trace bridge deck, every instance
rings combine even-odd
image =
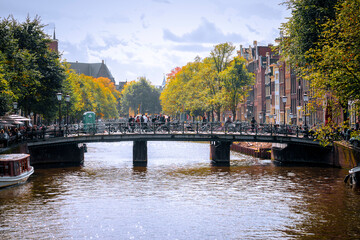
[[[85,135],[69,135],[65,137],[47,138],[44,140],[40,139],[36,141],[32,141],[28,142],[28,146],[33,146],[57,144],[76,143],[105,142],[134,141],[209,141],[217,141],[240,142],[248,141],[249,142],[260,142],[285,143],[291,143],[309,145],[319,145],[319,142],[312,139],[287,135],[253,134],[234,134],[214,133],[210,134],[200,133],[175,133],[143,133],[142,134],[136,133],[103,134]]]

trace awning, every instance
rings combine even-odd
[[[0,120],[0,126],[13,126],[13,124],[11,122],[3,120]]]
[[[19,115],[6,115],[8,116],[4,116],[0,117],[0,120],[11,121],[20,121],[22,122],[26,121],[30,121],[30,119]]]

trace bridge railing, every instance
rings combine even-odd
[[[130,134],[222,134],[253,135],[280,135],[310,138],[314,138],[312,132],[306,129],[301,128],[295,125],[259,124],[252,125],[246,122],[235,122],[231,123],[221,122],[185,122],[176,120],[169,122],[150,122],[146,123],[126,122],[101,122],[94,124],[90,124],[86,125],[82,124],[73,124],[57,126],[54,125],[40,128],[41,129],[31,129],[31,131],[24,131],[7,139],[0,139],[0,145],[4,147],[20,142],[45,140],[51,138],[77,136],[95,135]]]
[[[263,124],[256,124],[252,125],[246,122],[235,122],[231,123],[221,122],[195,122],[175,121],[177,120],[169,122],[150,122],[146,123],[138,122],[104,122],[88,125],[76,124],[65,126],[62,129],[58,128],[47,132],[50,137],[79,135],[110,134],[232,134],[255,135],[288,135],[300,137],[314,137],[309,130],[301,128],[295,125]]]

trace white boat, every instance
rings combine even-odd
[[[349,170],[349,174],[345,177],[344,181],[346,184],[349,180],[349,184],[355,186],[360,186],[359,183],[360,185],[360,166],[353,168]]]
[[[27,181],[31,174],[33,174],[34,170],[32,166],[30,166],[30,154],[2,154],[0,157],[0,188],[18,184],[22,183]]]

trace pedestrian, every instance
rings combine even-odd
[[[252,117],[251,123],[251,127],[253,133],[254,132],[256,121],[254,117]]]

